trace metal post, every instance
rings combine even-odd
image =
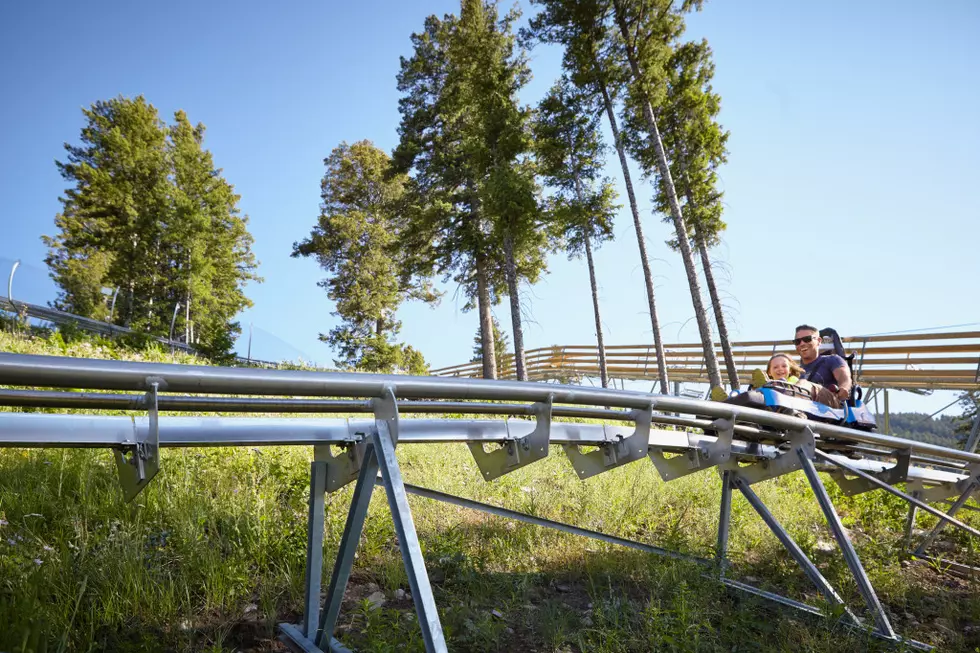
[[[843,554],[849,568],[867,605],[872,611],[877,630],[887,637],[894,638],[895,634],[870,581],[830,499],[813,463],[805,451],[797,448],[797,455],[800,460],[803,470]]]
[[[735,486],[741,492],[782,544],[824,596],[827,601],[844,608],[849,617],[856,623],[860,624],[860,620],[849,609],[842,598],[800,548],[785,529],[775,518],[745,480],[738,473],[733,473],[732,479]]]
[[[251,349],[253,329],[253,324],[251,321],[249,324],[249,335],[247,352],[247,356],[246,358],[248,362],[250,362],[251,356]]]
[[[7,297],[11,304],[13,304],[12,290],[12,286],[15,273],[19,266],[21,262],[18,258],[13,264],[8,280],[8,293]]]
[[[117,298],[119,293],[119,289],[117,285],[114,291],[111,301],[110,307],[110,311],[107,322],[112,323],[113,316]]]
[[[323,552],[325,487],[327,468],[325,461],[313,460],[310,467],[310,486],[308,528],[307,561],[305,580],[305,596],[302,632],[309,641],[314,639],[319,624],[320,592],[322,574]]]
[[[327,594],[316,635],[315,644],[323,650],[333,634],[339,614],[343,598],[352,568],[355,553],[359,542],[374,486],[374,482],[378,469],[378,463],[374,447],[368,444],[358,477]]]
[[[722,474],[722,489],[720,515],[718,529],[718,535],[716,549],[716,555],[718,568],[719,578],[724,578],[727,565],[726,557],[728,548],[730,530],[731,512],[732,487],[731,470],[725,470]]]
[[[978,484],[976,480],[967,484],[966,488],[959,498],[955,501],[946,514],[950,517],[954,516],[977,488]],[[914,555],[922,555],[927,548],[934,540],[945,526],[947,522],[946,520],[940,520],[915,550]]]
[[[173,333],[175,325],[177,315],[181,306],[181,305],[178,301],[175,306],[170,327],[169,334],[169,340],[173,351]]]
[[[376,456],[380,464],[388,500],[419,621],[427,651],[443,653],[448,651],[438,613],[407,498],[406,490],[395,454],[395,447],[386,421],[378,419],[378,432],[373,435]]]
[[[884,421],[884,432],[887,434],[891,434],[890,420],[889,397],[889,392],[886,387],[883,391]]]
[[[973,423],[972,429],[965,446],[965,450],[971,453],[975,453],[977,448],[978,442],[980,439],[980,406],[977,406],[977,411]]]

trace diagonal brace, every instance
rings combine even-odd
[[[860,625],[861,621],[846,605],[843,599],[796,543],[785,529],[776,519],[739,473],[732,473],[732,483],[743,495],[800,566],[828,602],[843,608],[854,623]]]
[[[877,632],[888,638],[897,637],[869,579],[851,542],[810,457],[810,454],[802,449],[797,449],[796,453],[800,461],[801,466],[824,514],[849,568],[868,607],[871,611],[875,622]]]

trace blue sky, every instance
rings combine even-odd
[[[980,127],[975,115],[980,104],[980,4],[967,0],[925,4],[906,1],[791,3],[781,1],[715,2],[689,20],[688,36],[708,39],[715,51],[716,89],[722,96],[721,122],[731,131],[729,162],[722,172],[729,229],[716,253],[736,339],[784,338],[799,321],[833,326],[850,336],[980,322],[976,298]],[[264,283],[247,289],[256,306],[241,317],[255,325],[254,356],[331,361],[331,351],[316,338],[334,324],[314,261],[290,259],[291,244],[306,235],[317,217],[322,160],[338,142],[368,138],[387,150],[396,145],[398,56],[410,54],[410,33],[421,28],[425,15],[456,11],[455,1],[326,3],[176,2],[163,5],[127,2],[3,3],[0,14],[0,270],[5,278],[10,259],[21,258],[14,297],[45,302],[54,292],[44,277],[42,233],[51,233],[63,183],[55,167],[65,141],[77,142],[84,108],[99,99],[143,94],[168,118],[179,108],[207,126],[206,146],[242,198],[240,206],[249,216]],[[554,256],[544,281],[524,290],[527,346],[592,343],[594,334],[585,263]],[[617,240],[598,251],[597,264],[607,344],[646,343],[651,339],[634,230],[625,208],[616,225]],[[434,367],[468,360],[478,316],[463,312],[450,287],[439,308],[406,305],[400,312],[403,339],[421,349]],[[671,231],[649,208],[650,186],[639,187],[666,342],[695,341],[697,332],[681,260],[664,245]],[[559,74],[560,51],[540,47],[532,52],[533,79],[521,99],[535,103]],[[907,405],[935,409],[944,404],[936,397]],[[505,327],[511,318],[504,303],[495,312]],[[619,168],[609,165],[609,176],[619,182]],[[525,17],[535,9],[523,2]]]

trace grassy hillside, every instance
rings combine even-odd
[[[303,447],[163,450],[161,474],[133,504],[122,503],[109,451],[0,449],[0,651],[281,651],[273,640],[277,621],[297,620],[302,601],[310,449]],[[867,635],[850,631],[835,621],[810,618],[725,589],[690,565],[412,497],[411,503],[451,651],[824,651],[887,650]],[[545,461],[485,484],[464,445],[405,445],[398,454],[407,481],[550,518],[699,555],[712,556],[721,482],[709,471],[664,484],[649,463],[634,463],[581,483],[558,448]],[[902,560],[901,527],[907,511],[903,502],[882,492],[844,498],[829,481],[828,487],[897,631],[953,651],[972,651],[980,645],[980,585]],[[338,634],[358,651],[423,651],[411,601],[396,591],[409,589],[382,491],[374,495]],[[734,497],[730,576],[816,604],[820,597],[744,500]],[[757,492],[840,592],[860,611],[861,600],[801,474],[756,485]],[[64,343],[59,337],[26,339],[0,333],[0,351],[170,361],[170,353],[152,349],[132,353],[107,343]],[[340,538],[352,488],[327,496],[326,560],[331,562]],[[980,564],[977,543],[952,530],[937,545],[964,561]],[[980,527],[980,513],[968,512],[964,518]],[[921,516],[918,528],[928,528],[935,520]]]

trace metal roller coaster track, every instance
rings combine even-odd
[[[907,500],[912,518],[921,509],[941,518],[936,527],[919,542],[913,555],[922,556],[944,526],[951,525],[978,536],[980,532],[954,517],[980,487],[980,454],[885,435],[853,430],[764,411],[664,395],[512,381],[208,367],[0,354],[0,406],[56,409],[131,410],[137,415],[0,413],[0,447],[90,447],[112,449],[125,498],[133,499],[159,472],[161,447],[312,445],[305,605],[302,624],[280,624],[280,638],[295,651],[345,651],[333,635],[372,493],[378,483],[385,489],[427,651],[447,650],[407,497],[412,494],[657,554],[693,561],[726,586],[818,615],[821,609],[726,578],[732,492],[741,492],[830,605],[842,610],[848,625],[893,642],[928,650],[929,645],[903,639],[892,627],[817,471],[827,471],[848,495],[877,489]],[[665,482],[710,469],[722,475],[722,498],[715,558],[700,558],[404,483],[395,450],[398,443],[440,444],[465,442],[487,482],[562,450],[581,480],[648,457]],[[804,473],[865,603],[864,617],[849,607],[751,488],[756,483],[800,470]],[[356,482],[347,521],[324,601],[320,602],[323,565],[324,495]],[[162,412],[362,413],[366,417],[179,417]],[[944,512],[929,504],[948,500],[954,503]],[[445,413],[469,415],[465,418],[438,418]]]

